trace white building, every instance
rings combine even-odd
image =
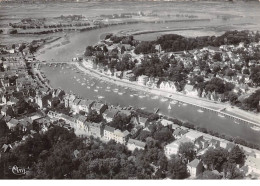
[[[139,75],[137,82],[138,80],[138,84],[142,85],[146,85],[147,81],[148,81],[149,77],[145,75],[141,75],[140,77]]]

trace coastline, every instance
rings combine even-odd
[[[80,63],[76,63],[76,67],[81,71],[102,80],[110,82],[120,86],[123,86],[140,91],[146,92],[167,98],[168,99],[174,100],[191,105],[204,109],[221,114],[225,115],[228,117],[233,117],[234,119],[243,121],[247,124],[249,124],[253,127],[254,126],[260,127],[259,119],[256,117],[260,117],[237,108],[231,108],[231,106],[227,104],[223,104],[200,98],[192,97],[184,95],[185,94],[168,92],[167,91],[158,89],[159,90],[149,88],[129,81],[120,79],[113,77],[108,76],[102,73],[92,69],[87,68],[84,64],[84,61],[81,66]],[[224,110],[227,108],[228,112],[227,114]],[[235,113],[235,115],[232,114]]]

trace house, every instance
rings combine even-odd
[[[166,157],[168,157],[168,158],[172,155],[176,155],[178,153],[179,149],[179,148],[182,143],[191,142],[188,138],[184,137],[181,138],[171,143],[166,145],[164,149]]]
[[[53,107],[57,106],[60,102],[60,99],[58,97],[54,97],[47,100],[47,102],[49,107]]]
[[[4,116],[12,116],[10,117],[14,116],[14,111],[12,107],[8,105],[4,105],[2,109],[1,110],[1,114]]]
[[[166,81],[162,81],[159,86],[159,88],[165,90],[166,88],[166,84],[167,82]]]
[[[137,81],[139,85],[146,85],[147,81],[148,81],[149,77],[145,75],[142,75],[138,77]]]
[[[145,128],[147,126],[147,122],[148,118],[143,118],[145,117],[138,116],[138,124]]]
[[[8,144],[4,144],[1,149],[1,151],[5,153],[11,150],[12,148],[12,146],[10,144],[6,145]],[[0,157],[1,159],[1,154]]]
[[[89,122],[85,122],[85,124],[87,128],[87,132],[88,134],[93,136],[95,138],[102,138],[103,136],[103,125],[100,123]]]
[[[188,132],[188,129],[184,129],[178,128],[173,132],[173,136],[177,139],[180,139],[182,136]]]
[[[53,99],[55,97],[57,97],[61,100],[65,94],[65,92],[63,90],[59,89],[55,89],[52,91],[52,95]]]
[[[63,99],[65,104],[66,109],[68,107],[72,107],[73,102],[76,98],[76,96],[72,94],[69,94],[65,95]]]
[[[11,130],[14,130],[17,126],[19,123],[20,122],[16,119],[12,118],[11,120],[6,123],[8,128]]]
[[[168,126],[173,124],[173,122],[165,119],[161,119],[163,120],[160,120],[160,123],[164,126]]]
[[[80,111],[84,111],[85,113],[89,113],[89,111],[90,111],[92,106],[95,102],[95,101],[87,99],[88,100],[81,100],[78,104],[78,110]]]
[[[198,95],[198,91],[195,89],[194,89],[192,85],[186,84],[184,88],[184,92],[186,95],[193,96],[197,96]]]
[[[75,98],[77,99],[73,100],[71,109],[76,113],[79,113],[80,109],[79,111],[79,104],[81,101],[81,99],[79,99]]]
[[[109,109],[107,108],[109,107],[105,104],[99,102],[95,102],[92,106],[91,108],[92,110],[96,110],[98,114],[101,114],[105,112],[105,110]]]
[[[108,122],[112,121],[116,114],[117,115],[119,113],[119,109],[112,107],[108,108],[110,109],[105,110],[105,112],[103,112],[103,115],[104,119],[108,120],[106,121]]]
[[[115,128],[111,127],[107,125],[106,125],[104,129],[104,139],[108,141],[113,139],[114,138],[114,134]]]
[[[76,120],[77,128],[81,130],[81,129],[84,130],[85,130],[85,122],[87,121],[87,117],[86,117],[82,115],[78,115],[76,118]]]
[[[146,146],[146,143],[143,142],[138,140],[133,139],[129,139],[127,144],[127,148],[131,151],[134,151],[136,149],[140,150],[144,150]]]
[[[202,174],[203,169],[203,165],[201,161],[197,159],[194,159],[194,160],[187,164],[188,172],[190,173],[190,177],[192,178],[196,178],[201,172]]]
[[[195,131],[189,131],[189,132],[185,134],[186,139],[187,138],[194,143],[195,143],[195,141],[202,139],[203,139],[203,134],[199,132]]]
[[[127,130],[123,132],[121,130],[117,129],[114,128],[109,126],[105,126],[104,131],[104,137],[107,141],[112,140],[113,140],[118,143],[124,144],[125,145],[127,140],[130,133]]]
[[[260,177],[260,158],[256,158],[254,157],[248,156],[246,159],[244,166],[241,168],[245,174],[246,176],[250,175],[254,175],[258,180]]]

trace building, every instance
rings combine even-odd
[[[172,155],[176,155],[178,153],[179,149],[179,148],[182,143],[191,142],[188,138],[184,137],[181,138],[171,143],[166,145],[165,148],[164,147],[166,157],[168,157],[168,158]]]
[[[109,107],[105,104],[97,102],[96,102],[92,105],[91,109],[94,110],[96,110],[98,114],[101,114],[105,112],[105,110],[109,109],[107,108]]]
[[[112,121],[116,114],[117,115],[119,113],[119,109],[111,107],[110,108],[104,111],[103,116],[105,120],[106,118],[107,123],[108,122]]]
[[[87,121],[87,117],[86,117],[82,115],[78,115],[76,119],[77,128],[81,130],[85,130],[85,122]]]
[[[72,107],[73,102],[76,98],[76,96],[72,94],[69,94],[65,95],[63,99],[64,101],[65,107],[67,108],[68,107]]]
[[[136,149],[140,150],[144,150],[146,146],[146,143],[143,142],[138,140],[133,139],[129,139],[127,144],[127,148],[131,151],[134,151]]]
[[[12,118],[11,120],[6,123],[8,128],[11,130],[13,130],[18,126],[19,122],[17,119]]]
[[[185,134],[188,132],[188,129],[183,129],[179,127],[180,128],[175,128],[177,129],[173,132],[173,136],[176,138],[174,139],[179,139]]]
[[[203,169],[203,165],[201,161],[197,159],[194,159],[194,160],[187,164],[188,172],[190,173],[190,177],[192,178],[196,178],[201,172],[202,174]]]
[[[104,129],[102,124],[100,123],[89,122],[85,122],[85,127],[86,125],[88,135],[91,135],[96,138],[102,138],[103,136]]]
[[[145,75],[142,75],[138,77],[137,81],[139,85],[146,85],[147,81],[148,81],[149,77]]]
[[[195,143],[195,141],[203,138],[203,134],[199,132],[195,131],[189,131],[189,132],[185,134],[185,137],[194,143]]]
[[[114,128],[109,126],[105,126],[104,131],[104,137],[107,141],[112,140],[113,140],[117,143],[120,143],[125,145],[127,140],[128,140],[128,137],[130,133],[127,130],[123,132],[121,130],[117,129]]]

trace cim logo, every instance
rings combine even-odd
[[[24,168],[19,168],[18,166],[14,165],[11,170],[12,170],[12,173],[16,175],[25,175],[26,173],[26,169]]]

